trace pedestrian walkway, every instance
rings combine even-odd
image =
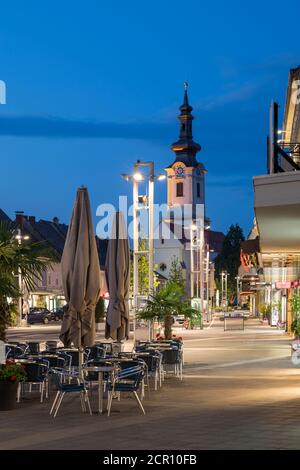
[[[49,404],[41,404],[32,399],[24,401],[18,410],[11,412],[0,412],[0,449],[183,449],[298,449],[300,444],[300,369],[292,364],[290,357],[290,339],[284,332],[260,325],[254,320],[244,331],[224,332],[217,319],[215,325],[209,329],[184,333],[186,362],[184,381],[167,378],[162,390],[153,394],[145,401],[146,417],[138,414],[134,400],[123,400],[115,405],[115,411],[111,417],[81,415],[77,401],[63,407],[57,421],[49,421]]]

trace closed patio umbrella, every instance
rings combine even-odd
[[[98,254],[92,221],[91,208],[87,189],[82,187],[78,189],[75,203],[67,235],[62,258],[62,275],[64,292],[67,303],[67,307],[63,317],[60,338],[64,345],[68,347],[72,344],[81,350],[81,366],[83,354],[83,348],[93,346],[95,342],[95,307],[99,297],[100,291],[100,270]]]
[[[116,341],[121,341],[129,338],[129,307],[128,303],[129,293],[130,274],[129,257],[129,243],[123,215],[121,212],[117,212],[114,221],[112,229],[112,233],[109,241],[106,262],[106,275],[108,288],[110,299],[107,313],[105,339],[111,338]]]

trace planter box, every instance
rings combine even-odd
[[[15,383],[4,382],[0,381],[0,411],[2,411],[11,410],[16,408],[16,400],[17,396],[18,384],[17,382]]]

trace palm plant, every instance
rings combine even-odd
[[[19,298],[22,294],[18,285],[17,278],[18,274],[20,273],[26,289],[29,291],[33,290],[36,285],[37,281],[41,279],[43,273],[56,259],[51,249],[43,242],[24,243],[19,244],[15,236],[13,228],[11,225],[2,222],[0,225],[0,340],[5,341],[5,334],[7,326],[10,324],[11,312],[11,308],[7,298],[15,299]]]
[[[160,289],[155,295],[151,295],[147,301],[145,307],[138,312],[137,317],[145,320],[152,321],[157,320],[164,323],[164,334],[166,339],[172,339],[172,333],[173,315],[183,315],[187,318],[191,318],[198,313],[197,311],[190,306],[189,302],[184,299],[184,290],[182,286],[175,282],[168,282],[165,286]]]

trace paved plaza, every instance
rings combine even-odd
[[[157,392],[152,391],[144,403],[147,415],[141,415],[133,399],[125,398],[120,401],[114,400],[112,417],[95,415],[91,417],[81,413],[79,398],[66,398],[56,420],[49,417],[50,401],[40,405],[37,395],[28,396],[16,410],[0,413],[0,449],[154,449],[296,449],[300,447],[300,368],[292,364],[290,348],[291,338],[282,331],[261,325],[257,320],[248,320],[244,331],[224,331],[222,323],[217,316],[205,330],[181,331],[185,342],[185,362],[184,379],[181,383],[176,377],[167,377],[161,390]],[[35,339],[53,339],[60,327],[48,327],[44,330],[36,328],[30,330]],[[9,339],[16,337],[16,330],[10,330]],[[93,408],[96,409],[96,391],[92,398]]]

